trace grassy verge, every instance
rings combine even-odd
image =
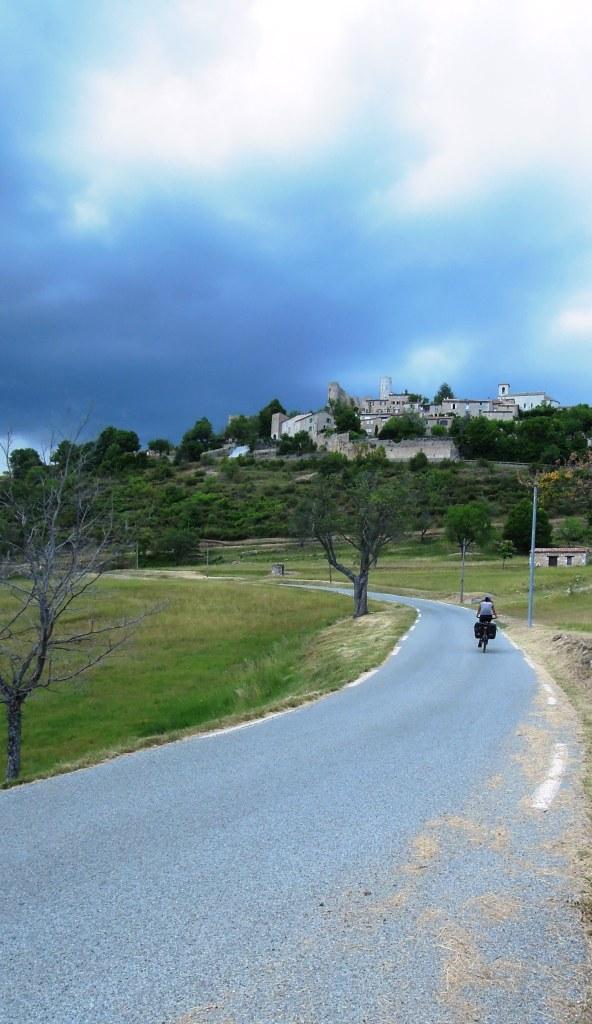
[[[583,785],[588,807],[588,827],[572,837],[573,845],[573,860],[582,883],[582,894],[580,900],[581,912],[587,928],[588,938],[592,942],[592,850],[590,843],[592,824],[590,817],[590,809],[592,805],[592,638],[589,633],[558,630],[544,625],[535,625],[529,629],[524,623],[514,620],[503,623],[506,629],[516,642],[528,655],[539,671],[548,674],[568,697],[577,714],[580,725],[580,734],[584,750]],[[581,1018],[582,1022],[592,1022],[592,986],[589,991],[587,1004]]]
[[[587,633],[562,630],[539,624],[529,628],[519,621],[508,620],[503,622],[506,630],[540,670],[546,671],[567,695],[578,715],[585,752],[584,775],[584,786],[588,799],[592,802],[592,637]]]
[[[382,661],[413,619],[413,613],[403,608],[381,610],[359,623],[350,619],[350,600],[337,595],[223,581],[174,578],[104,580],[92,611],[94,618],[115,618],[166,601],[165,609],[145,620],[128,646],[74,684],[49,692],[39,691],[24,704],[22,782],[83,766],[123,752],[181,737],[192,732],[251,718],[273,709],[293,705],[340,686]],[[89,609],[78,609],[77,620],[91,613]]]

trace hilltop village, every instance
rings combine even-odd
[[[497,396],[490,398],[456,398],[447,384],[443,386],[433,402],[418,394],[392,391],[392,377],[384,376],[380,378],[378,397],[349,395],[336,381],[328,383],[326,407],[319,411],[289,416],[281,412],[274,413],[271,420],[271,439],[276,442],[306,434],[317,447],[352,457],[359,452],[361,445],[382,446],[389,460],[405,460],[422,451],[430,461],[458,458],[458,450],[449,432],[456,418],[480,417],[488,421],[508,422],[517,419],[521,412],[529,412],[539,407],[559,408],[559,402],[542,391],[512,392],[509,383],[499,383]],[[346,409],[355,410],[359,421],[359,433],[367,436],[352,439],[349,431],[340,430],[337,412]],[[406,438],[402,429],[403,417],[408,426]]]

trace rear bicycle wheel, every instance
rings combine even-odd
[[[487,647],[488,639],[487,631],[485,630],[483,635],[482,644],[482,650],[484,654],[485,652]]]

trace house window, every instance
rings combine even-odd
[[[567,555],[566,558],[566,565],[568,566],[572,566],[573,562],[573,556],[571,555]]]
[[[548,567],[557,567],[558,565],[558,556],[556,555],[549,555],[548,558]]]

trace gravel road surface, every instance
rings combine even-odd
[[[295,711],[232,730],[140,752],[89,769],[0,793],[3,882],[1,897],[0,1021],[12,1024],[407,1024],[576,1022],[584,998],[586,951],[571,865],[582,814],[578,775],[580,753],[572,714],[562,695],[540,684],[524,658],[501,633],[483,656],[472,638],[472,619],[464,609],[413,599],[421,617],[396,652],[371,678]]]

